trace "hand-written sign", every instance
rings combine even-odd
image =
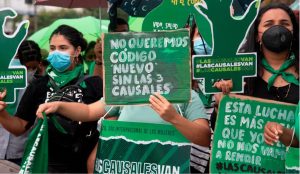
[[[270,121],[280,123],[288,128],[294,125],[295,114],[296,106],[282,103],[273,103],[269,100],[264,100],[252,98],[242,99],[226,96],[221,100],[214,136],[212,158],[210,168],[212,173],[239,173],[243,172],[250,173],[284,173],[285,169],[285,146],[279,142],[272,146],[267,145],[264,141],[263,133],[265,124]]]
[[[2,27],[2,31],[0,35],[0,48],[1,46],[0,53],[1,56],[0,61],[0,93],[3,89],[7,89],[7,94],[5,98],[5,102],[9,104],[16,102],[16,89],[26,88],[26,68],[23,66],[14,67],[10,67],[10,62],[14,57],[20,44],[25,38],[27,34],[28,27],[29,21],[23,21],[16,30],[14,34],[10,35],[5,34],[3,28],[7,18],[12,18],[16,16],[16,12],[10,8],[2,8],[0,11],[0,23]]]
[[[190,48],[189,34],[188,30],[183,29],[176,31],[159,32],[137,33],[111,33],[105,34],[103,39],[104,43],[104,64],[105,100],[106,104],[119,105],[149,103],[149,96],[155,92],[159,92],[165,96],[170,102],[187,102],[190,98],[190,85],[191,81],[190,74],[190,58],[189,46]]]
[[[146,123],[128,122],[114,121],[104,120],[101,124],[101,128],[94,173],[170,173],[174,174],[185,173],[189,173],[190,153],[190,143],[175,127],[171,125]]]

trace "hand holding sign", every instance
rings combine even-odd
[[[8,103],[13,103],[15,100],[15,89],[20,88],[24,88],[26,85],[26,71],[25,67],[11,68],[10,69],[9,65],[15,54],[20,44],[26,36],[29,22],[24,20],[19,26],[16,32],[12,35],[6,35],[2,27],[2,34],[0,34],[0,46],[1,48],[0,53],[1,57],[0,70],[0,88],[7,88],[7,95],[5,99]],[[9,8],[5,8],[0,10],[0,23],[3,28],[6,18],[13,18],[16,16],[16,12]]]
[[[278,142],[279,141],[279,137],[283,134],[283,126],[281,124],[274,122],[269,122],[265,125],[264,132],[264,138],[266,143],[270,145],[274,145],[273,144]]]
[[[176,117],[178,114],[174,107],[173,106],[168,100],[158,93],[154,93],[156,94],[151,95],[149,99],[151,105],[150,105],[152,109],[156,111],[161,117],[163,119],[166,121],[171,123],[172,121],[172,120],[176,119]]]

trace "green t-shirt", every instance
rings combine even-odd
[[[112,116],[118,116],[118,120],[121,121],[141,122],[150,123],[158,123],[169,124],[160,117],[150,106],[146,105],[141,106],[135,105],[128,105],[130,106],[117,107],[113,107],[110,111],[108,110],[112,107],[108,106],[105,108],[109,115]],[[179,106],[181,110],[184,117],[191,121],[201,118],[208,119],[205,110],[204,105],[195,91],[191,91],[191,101],[190,103],[182,104],[173,104],[174,108],[176,109],[179,114],[180,112],[177,106]]]

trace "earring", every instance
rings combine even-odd
[[[259,48],[261,52],[262,50],[262,43],[263,42],[259,41]]]

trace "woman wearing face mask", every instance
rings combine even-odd
[[[247,40],[241,49],[241,52],[257,52],[258,67],[257,72],[257,77],[245,79],[245,85],[244,90],[246,95],[283,102],[297,104],[299,100],[299,30],[297,21],[293,12],[289,7],[283,4],[271,4],[260,9],[259,13],[247,37]],[[215,83],[215,86],[223,90],[229,88],[225,87],[233,85],[225,81]]]
[[[35,79],[39,77],[44,75],[45,72],[43,70],[45,65],[42,62],[42,58],[41,51],[37,43],[33,42],[35,41],[25,40],[27,41],[22,42],[18,50],[17,54],[21,64],[25,66],[27,70],[27,82],[30,83]]]
[[[16,135],[20,135],[33,126],[36,118],[35,113],[39,105],[45,102],[56,101],[58,100],[63,101],[82,102],[88,104],[99,100],[102,96],[102,80],[98,77],[86,77],[83,72],[82,60],[80,55],[81,51],[85,49],[87,44],[81,33],[75,29],[65,25],[61,25],[52,34],[50,38],[50,52],[47,60],[51,63],[46,70],[46,76],[40,78],[28,86],[14,117],[11,117],[5,110],[6,105],[2,100],[5,96],[5,92],[0,93],[0,123],[10,132]],[[91,139],[82,139],[87,144],[81,144],[84,148],[78,146],[76,137],[73,137],[73,125],[79,123],[66,119],[60,115],[56,115],[58,121],[66,130],[67,134],[60,133],[49,119],[49,172],[58,173],[82,173],[86,172],[86,163],[87,157],[96,143],[99,135],[93,135],[85,136],[85,132],[80,132],[84,136]],[[82,123],[83,125],[87,124],[87,129],[96,130],[96,122]]]
[[[87,46],[87,47],[84,53],[83,66],[84,64],[84,71],[90,73],[88,74],[92,74],[94,73],[95,61],[96,57],[94,52],[94,48],[96,44],[96,42],[95,41],[91,41]]]

